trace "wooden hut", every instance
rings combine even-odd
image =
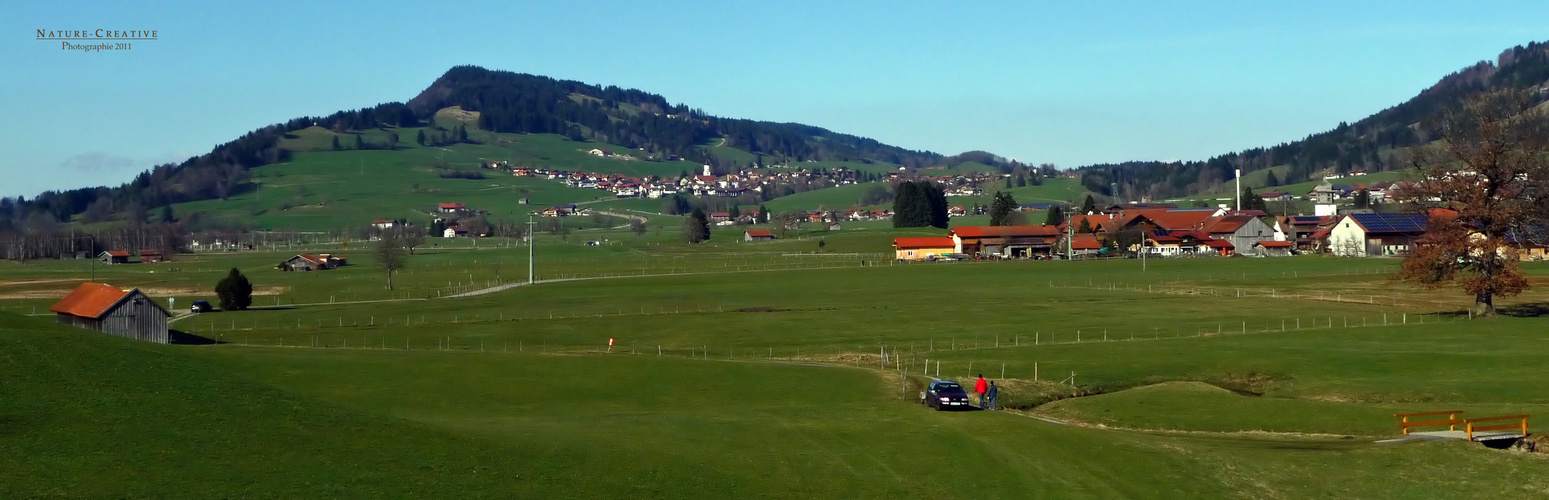
[[[109,285],[93,283],[84,283],[49,309],[55,312],[59,323],[133,339],[159,343],[169,343],[168,319],[172,314],[138,289],[124,290]]]
[[[130,254],[128,251],[116,250],[107,251],[101,252],[98,257],[103,264],[113,265],[114,264],[125,264],[129,263]]]

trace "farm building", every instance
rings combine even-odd
[[[445,213],[453,213],[466,210],[467,208],[465,204],[461,202],[456,202],[452,203],[440,203],[438,207],[440,212]]]
[[[103,264],[113,265],[111,264],[125,264],[129,263],[130,252],[119,250],[113,250],[111,251],[103,251],[98,257]]]
[[[169,343],[168,318],[172,314],[138,289],[124,290],[109,285],[93,283],[83,283],[50,309],[56,316],[59,323],[128,338],[157,343]]]
[[[926,260],[931,258],[945,256],[956,252],[955,243],[952,237],[898,237],[894,242],[896,260]]]
[[[1328,247],[1331,253],[1341,257],[1395,255],[1407,253],[1415,241],[1424,233],[1428,220],[1424,214],[1414,213],[1357,213],[1348,215],[1332,228],[1328,236]]]
[[[948,234],[954,243],[955,253],[985,256],[996,256],[1008,258],[1026,258],[1038,255],[1049,255],[1055,243],[1062,235],[1056,226],[1048,225],[1030,225],[1026,226],[970,226],[953,228]]]
[[[279,267],[284,270],[289,271],[304,271],[323,270],[330,269],[339,265],[341,261],[339,259],[328,256],[317,256],[309,254],[301,254],[293,257],[282,262]]]
[[[749,242],[756,241],[772,240],[775,239],[775,235],[767,229],[749,229],[745,231],[744,239]]]
[[[165,261],[163,254],[159,251],[147,250],[142,250],[140,253],[140,261],[143,263],[157,263]]]
[[[1098,237],[1092,234],[1076,234],[1069,242],[1069,250],[1073,256],[1091,256],[1098,255],[1102,247],[1102,244]]]
[[[1280,257],[1290,256],[1294,243],[1289,241],[1259,241],[1253,245],[1259,256]]]

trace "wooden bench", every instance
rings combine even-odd
[[[1527,425],[1530,415],[1513,415],[1508,416],[1473,418],[1462,420],[1466,425],[1465,431],[1467,436],[1470,441],[1475,440],[1475,432],[1481,432],[1507,430],[1520,430],[1521,436],[1525,438],[1528,434]],[[1508,424],[1486,425],[1481,426],[1475,424],[1481,422],[1511,421],[1513,420],[1518,422]]]
[[[1460,410],[1417,412],[1395,414],[1394,416],[1401,419],[1398,425],[1404,435],[1409,435],[1411,427],[1417,427],[1438,426],[1445,425],[1449,426],[1449,430],[1457,430],[1458,425],[1467,424],[1467,421],[1459,419],[1456,416],[1464,412]],[[1425,420],[1411,421],[1410,417],[1421,417],[1440,416],[1445,414],[1448,419]]]

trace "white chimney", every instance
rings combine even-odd
[[[1241,173],[1240,167],[1239,169],[1235,169],[1236,186],[1235,190],[1236,194],[1236,210],[1241,212],[1241,196],[1242,192],[1240,183]]]

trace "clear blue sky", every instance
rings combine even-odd
[[[160,2],[154,7],[102,2],[9,2],[0,11],[0,196],[35,195],[42,190],[122,183],[153,163],[181,160],[261,126],[297,117],[410,99],[452,65],[466,64],[646,90],[721,116],[812,124],[905,147],[951,154],[977,148],[1021,160],[1070,167],[1107,161],[1194,159],[1297,139],[1404,101],[1445,75],[1516,45],[1549,38],[1549,2],[1056,2],[674,2],[661,5],[624,1],[388,3],[270,1],[234,7],[201,2]],[[160,40],[135,42],[131,51],[94,53],[61,50],[59,42],[35,41],[37,29],[95,29],[156,29]]]

